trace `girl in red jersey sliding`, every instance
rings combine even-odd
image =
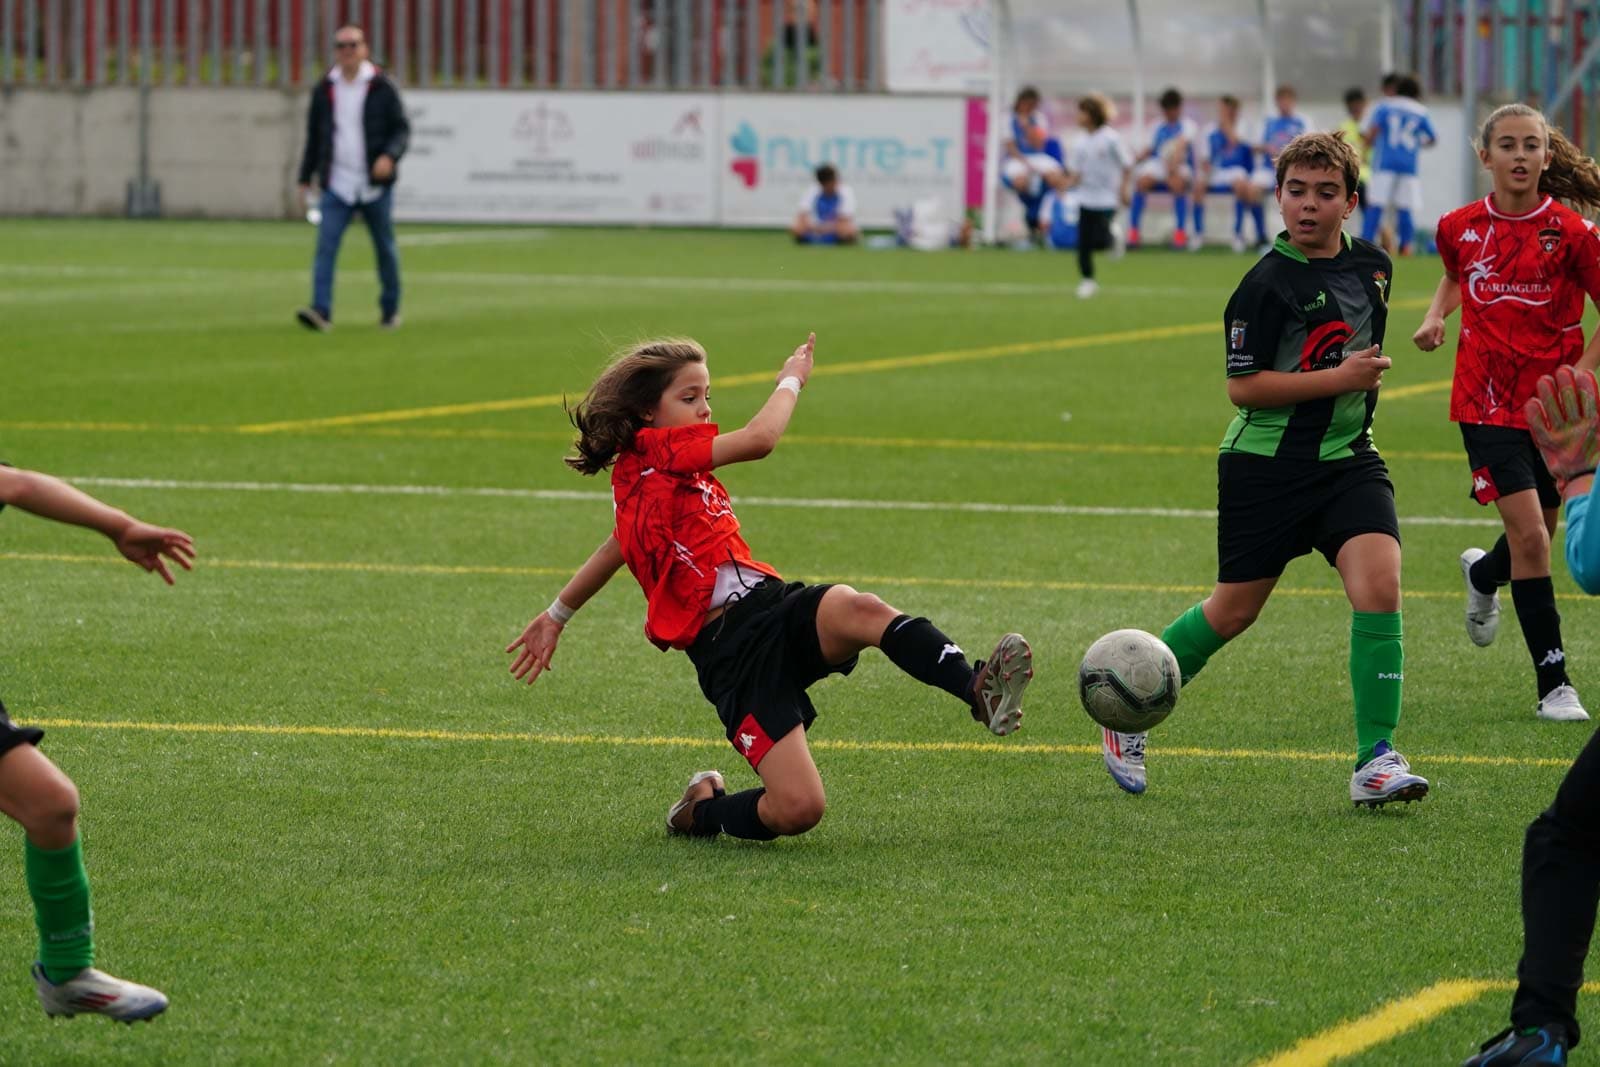
[[[1550,546],[1560,507],[1560,493],[1529,433],[1523,411],[1539,377],[1565,364],[1592,370],[1600,360],[1600,332],[1585,345],[1581,327],[1585,294],[1600,304],[1600,242],[1593,225],[1571,207],[1600,209],[1600,170],[1532,107],[1515,103],[1495,110],[1483,125],[1479,154],[1494,183],[1490,196],[1442,216],[1436,237],[1446,273],[1413,340],[1425,352],[1443,344],[1445,318],[1459,307],[1462,314],[1449,417],[1460,425],[1472,474],[1472,495],[1481,505],[1496,504],[1506,530],[1489,552],[1470,547],[1460,555],[1467,591],[1466,627],[1471,640],[1481,647],[1493,642],[1499,621],[1498,587],[1509,581],[1515,608],[1536,672],[1539,718],[1582,721],[1589,717],[1568,677],[1550,571]]]
[[[685,649],[696,668],[702,691],[716,708],[729,741],[759,775],[764,787],[728,795],[718,771],[697,772],[666,818],[670,832],[764,840],[809,831],[824,814],[824,790],[804,737],[816,713],[805,689],[832,673],[850,674],[862,649],[875,646],[911,677],[951,693],[994,733],[1006,735],[1020,724],[1022,693],[1032,675],[1030,647],[1019,634],[1003,635],[989,660],[969,664],[960,648],[925,618],[913,618],[850,586],[784,583],[773,566],[753,559],[714,468],[765,458],[778,445],[813,366],[814,333],[784,363],[774,392],[745,427],[723,434],[710,419],[710,380],[704,349],[692,340],[669,339],[646,342],[621,355],[601,375],[570,415],[580,434],[568,465],[591,476],[610,467],[615,509],[615,529],[543,612],[505,650],[516,655],[510,673],[531,684],[548,666],[567,621],[626,563],[647,596],[646,636],[660,648]]]

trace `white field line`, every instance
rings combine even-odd
[[[422,485],[381,485],[350,483],[306,483],[235,481],[193,481],[93,476],[67,477],[68,481],[81,485],[106,488],[155,489],[213,492],[268,492],[347,495],[502,498],[537,501],[612,503],[611,493],[600,491]],[[741,506],[828,510],[889,511],[965,514],[1001,514],[1115,518],[1134,517],[1216,520],[1216,510],[1176,508],[853,499],[845,498],[795,498],[734,495],[731,500]],[[1441,516],[1402,516],[1403,524],[1423,526],[1499,527],[1500,519]]]
[[[673,291],[791,292],[795,293],[1015,296],[1062,295],[1066,290],[1061,284],[992,282],[981,283],[832,279],[776,279],[609,274],[579,274],[453,271],[405,271],[407,281],[486,286],[539,286],[605,289],[613,287]],[[304,281],[307,271],[301,269],[144,267],[0,264],[0,275],[53,278],[143,278],[158,277],[213,282],[222,277]],[[1181,286],[1119,287],[1107,295],[1174,296],[1204,294],[1205,290]],[[417,234],[415,238],[455,236],[450,234]],[[457,243],[440,240],[412,242],[436,244]]]
[[[521,242],[544,240],[550,236],[549,230],[525,228],[498,228],[494,229],[421,232],[403,231],[397,238],[399,245],[408,247]]]

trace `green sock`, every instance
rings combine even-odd
[[[1352,615],[1350,653],[1349,661],[1358,749],[1357,767],[1371,759],[1378,741],[1390,741],[1400,718],[1403,675],[1403,651],[1401,612],[1375,613],[1355,611]]]
[[[1187,685],[1206,664],[1210,658],[1226,644],[1227,640],[1216,633],[1205,617],[1201,603],[1197,603],[1166,627],[1160,636],[1173,652],[1178,661],[1183,684]]]
[[[92,914],[89,883],[83,863],[80,840],[75,839],[70,846],[57,850],[41,849],[29,841],[25,842],[25,870],[28,889],[34,903],[36,923],[39,931],[39,959],[49,980],[59,984],[94,963]]]

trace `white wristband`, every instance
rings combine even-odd
[[[799,396],[802,386],[800,379],[796,376],[791,375],[785,377],[778,383],[776,388],[780,390],[789,390],[797,397]]]
[[[575,609],[568,606],[557,596],[547,610],[547,614],[556,622],[563,626],[568,623],[575,613]]]

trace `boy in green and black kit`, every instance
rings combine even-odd
[[[1383,372],[1391,363],[1381,352],[1392,263],[1382,249],[1344,234],[1342,225],[1354,209],[1360,162],[1357,152],[1334,133],[1299,135],[1279,154],[1275,188],[1286,231],[1240,283],[1226,310],[1228,396],[1239,409],[1221,445],[1219,460],[1218,577],[1213,593],[1163,630],[1187,684],[1222,646],[1253,624],[1289,561],[1317,549],[1338,570],[1352,607],[1350,663],[1357,740],[1356,769],[1349,784],[1352,802],[1373,806],[1422,798],[1429,788],[1391,744],[1400,713],[1403,661],[1400,603],[1400,541],[1392,487],[1385,464],[1371,443],[1370,428]],[[1146,735],[1102,731],[1105,766],[1121,789],[1144,792]]]

